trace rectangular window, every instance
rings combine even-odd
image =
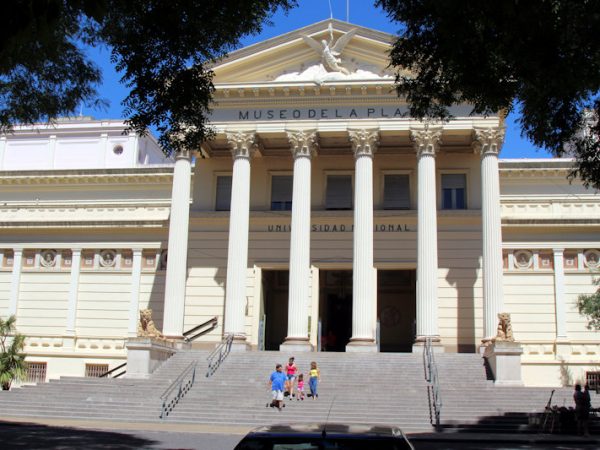
[[[466,209],[466,174],[442,174],[441,180],[442,188],[442,209]]]
[[[216,196],[215,211],[229,211],[230,209],[231,198],[232,180],[232,176],[217,176]]]
[[[399,209],[410,209],[410,203],[409,180],[409,175],[393,174],[384,176],[384,195],[383,208],[388,210]]]
[[[271,210],[291,210],[292,206],[293,176],[289,175],[284,176],[272,176],[271,191]]]
[[[109,371],[108,370],[109,365],[107,364],[86,364],[85,367],[85,377],[99,377],[105,373]]]
[[[46,374],[47,362],[26,362],[26,382],[37,383],[41,383],[46,381]]]
[[[352,179],[352,175],[327,175],[326,202],[326,209],[331,210],[351,210],[353,205]]]

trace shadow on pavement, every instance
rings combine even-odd
[[[14,449],[93,449],[112,449],[121,450],[150,448],[158,442],[122,433],[97,430],[80,429],[60,426],[52,426],[29,423],[21,423],[0,421],[0,447]]]

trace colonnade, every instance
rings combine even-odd
[[[377,129],[349,129],[348,133],[355,159],[352,335],[347,351],[376,351],[374,307],[375,277],[373,258],[373,159],[380,135]],[[297,130],[286,133],[294,160],[289,275],[288,332],[283,346],[289,349],[309,350],[308,315],[310,264],[311,186],[311,160],[317,152],[318,138],[315,130]],[[415,344],[419,345],[428,338],[439,343],[437,283],[438,271],[437,245],[436,155],[442,141],[442,127],[426,127],[409,130],[416,154],[418,186],[417,269],[417,335]],[[233,163],[226,288],[224,333],[232,333],[238,346],[246,346],[245,324],[246,290],[251,180],[251,160],[256,144],[254,132],[227,133],[227,140],[232,153]],[[473,149],[481,155],[483,268],[484,338],[491,338],[495,333],[498,312],[502,312],[502,250],[498,156],[504,134],[503,128],[474,128]],[[173,201],[169,237],[164,326],[165,334],[172,336],[182,335],[189,213],[189,184],[191,167],[188,155],[180,155],[176,162],[173,186]]]

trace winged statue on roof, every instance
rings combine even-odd
[[[329,41],[324,39],[320,42],[306,35],[301,35],[301,36],[305,43],[315,50],[321,57],[325,69],[330,72],[340,72],[346,75],[350,74],[349,70],[341,66],[341,60],[339,57],[343,49],[357,32],[356,28],[352,29],[340,37],[334,43],[333,28],[332,23],[330,23],[328,29],[330,37]]]

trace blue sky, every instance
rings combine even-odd
[[[263,32],[259,35],[245,37],[240,44],[246,46],[308,25],[326,19],[330,17],[330,3],[333,13],[333,17],[340,20],[346,20],[347,6],[347,0],[299,0],[299,7],[292,10],[286,15],[282,12],[276,13],[272,19],[273,25],[264,27]],[[92,57],[103,70],[103,82],[99,89],[100,96],[109,101],[110,105],[107,110],[98,111],[83,107],[82,111],[84,115],[89,115],[99,118],[122,118],[122,109],[121,102],[127,94],[127,89],[119,83],[120,75],[116,73],[109,60],[110,54],[108,49],[104,48],[90,50]],[[349,17],[349,22],[362,26],[393,34],[397,33],[399,25],[390,21],[382,10],[374,7],[372,0],[350,0]],[[507,132],[504,146],[500,157],[507,158],[544,158],[549,156],[546,151],[537,149],[527,140],[521,137],[519,129],[515,123],[518,115],[513,113],[507,119]]]

